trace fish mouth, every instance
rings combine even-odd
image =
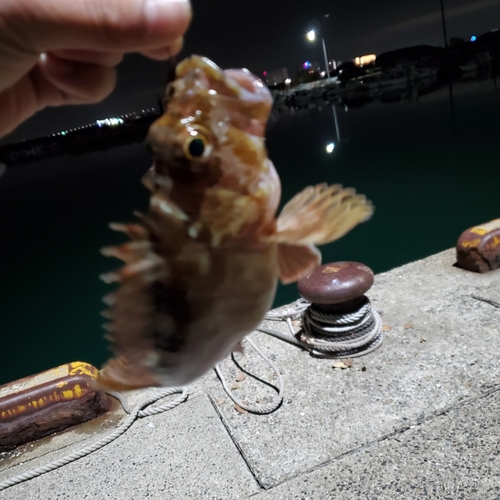
[[[171,157],[167,158],[157,156],[154,160],[152,166],[158,175],[168,177],[172,180],[187,183],[196,181],[205,174],[207,165],[192,161],[172,155]]]
[[[181,147],[173,141],[165,141],[159,140],[150,132],[147,138],[147,143],[153,156],[153,167],[156,172],[161,175],[171,175],[172,171],[189,171],[195,173],[200,173],[204,170],[201,162],[195,162],[186,158]]]

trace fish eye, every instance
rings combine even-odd
[[[204,136],[200,134],[196,134],[191,136],[185,141],[183,149],[186,156],[189,160],[194,160],[203,158],[206,154],[209,149],[208,141]]]

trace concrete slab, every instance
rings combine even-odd
[[[386,329],[384,345],[376,352],[355,360],[351,369],[335,369],[332,360],[316,359],[303,350],[258,332],[252,335],[267,356],[279,366],[286,382],[284,404],[274,413],[262,416],[238,412],[212,372],[191,387],[197,397],[166,413],[138,420],[120,439],[74,463],[2,492],[1,499],[35,499],[230,498],[306,498],[392,498],[396,497],[475,498],[474,488],[486,498],[495,498],[499,452],[498,428],[500,377],[500,309],[471,297],[471,293],[500,303],[500,271],[479,275],[454,268],[454,250],[450,250],[377,276],[369,297],[381,312]],[[0,460],[0,480],[59,458],[100,436],[124,417],[118,408],[106,423],[86,424],[64,435],[57,435],[9,460]],[[232,389],[244,401],[265,404],[276,400],[276,374],[248,347],[244,355],[237,355],[240,367],[226,359],[222,368]],[[267,322],[267,326],[286,332],[285,322]],[[255,381],[249,373],[258,374],[266,383]],[[130,394],[132,405],[142,393]],[[452,491],[450,481],[460,486]],[[465,471],[473,480],[466,482]],[[465,456],[465,464],[456,464]]]
[[[24,468],[30,467],[29,462],[39,457],[44,457],[49,454],[60,451],[62,452],[61,456],[67,455],[69,450],[79,449],[98,440],[103,436],[115,430],[127,416],[120,402],[111,396],[111,407],[109,411],[90,421],[69,428],[40,439],[17,447],[13,450],[0,452],[0,480],[9,476],[8,469],[22,464]],[[124,392],[121,397],[127,408],[132,409],[140,402],[144,401],[157,394],[157,388],[144,389]],[[147,408],[174,402],[177,398],[181,398],[181,389],[176,393],[162,398]],[[194,397],[190,391],[190,397]],[[44,458],[43,463],[48,459]]]
[[[55,499],[75,500],[88,499],[163,499],[167,498],[186,499],[230,499],[246,498],[260,489],[227,433],[207,397],[201,395],[165,413],[137,420],[126,433],[115,441],[90,455],[59,469],[24,483],[12,487],[0,493],[1,498],[6,500]],[[33,460],[26,464],[11,468],[8,472],[7,477],[64,455],[72,447],[67,447]]]
[[[260,500],[286,499],[291,500],[365,499],[376,500],[408,498],[415,499],[500,499],[500,390],[491,394],[478,397],[474,401],[455,407],[444,413],[409,429],[353,451],[312,472],[286,482],[267,492],[255,495],[251,499]]]
[[[499,330],[500,310],[470,297],[471,292],[495,300],[500,300],[500,275],[498,271],[481,275],[454,268],[454,250],[447,251],[378,276],[369,295],[377,308],[382,310],[384,323],[387,327],[384,344],[377,352],[356,360],[352,368],[345,370],[333,369],[332,361],[311,358],[307,353],[263,334],[253,335],[266,354],[275,359],[286,379],[286,399],[280,410],[266,417],[238,413],[219,387],[209,389],[213,400],[223,402],[217,407],[225,424],[262,487],[271,488],[285,480],[326,463],[344,453],[416,424],[462,401],[479,396],[500,385]],[[264,397],[266,389],[246,384],[248,377],[234,391],[251,402]],[[248,350],[241,363],[272,381],[270,372]],[[224,370],[230,374],[229,364],[225,363]],[[228,378],[234,385],[234,373]],[[278,328],[287,328],[283,322]]]

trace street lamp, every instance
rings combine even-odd
[[[328,80],[330,78],[330,74],[326,44],[325,40],[323,36],[321,36],[322,45],[325,62],[326,72]],[[332,107],[337,138],[337,142],[340,143],[341,140],[337,114],[335,105],[333,102]],[[317,35],[316,30],[312,29],[307,32],[306,36],[309,42],[315,42]]]
[[[321,36],[322,45],[325,62],[326,70],[327,77],[330,78],[330,74],[329,67],[327,52],[325,39]],[[306,35],[308,41],[313,42],[316,40],[316,35],[317,37],[316,31],[312,29],[312,30],[308,31]]]

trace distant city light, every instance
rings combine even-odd
[[[124,123],[124,120],[120,118],[105,118],[107,119],[100,120],[96,120],[96,124],[98,127],[109,126],[116,126],[120,125]]]
[[[477,39],[477,37],[473,35],[474,36],[471,36],[470,40],[471,42],[475,42]]]
[[[369,55],[360,56],[355,58],[354,61],[355,65],[358,66],[363,67],[361,66],[367,65],[371,63],[374,63],[376,59],[376,55],[374,54],[367,54]]]
[[[322,71],[320,74],[321,77],[324,77],[326,73],[324,72],[326,71]]]
[[[307,39],[312,42],[313,41],[316,39],[316,34],[315,30],[311,30],[307,32]]]
[[[292,81],[291,78],[286,78],[284,81],[284,82],[286,85],[290,85]]]
[[[267,76],[267,71],[263,71],[263,75],[266,76]]]
[[[326,147],[326,151],[329,155],[330,154],[334,151],[335,145],[333,142],[330,142]]]
[[[306,69],[312,68],[311,67],[311,62],[309,61],[305,61],[303,64],[303,68]]]

